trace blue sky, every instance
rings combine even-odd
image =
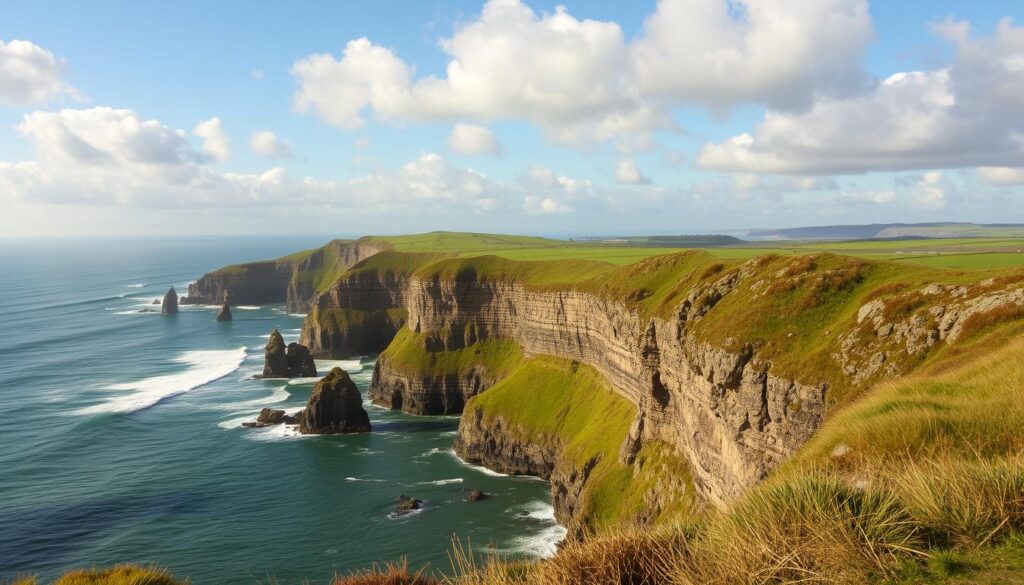
[[[465,229],[570,235],[637,232],[688,233],[749,227],[879,221],[1024,221],[1023,97],[983,98],[1024,79],[1015,59],[1024,59],[1024,32],[1006,18],[1022,20],[1017,2],[823,0],[819,2],[694,0],[552,3],[499,0],[488,19],[483,2],[157,3],[6,2],[0,31],[0,61],[0,202],[7,210],[0,226],[7,234],[218,233],[314,232],[350,234]],[[338,91],[381,86],[374,76],[397,60],[411,78],[379,93],[403,98],[374,98],[341,106]],[[502,60],[503,40],[533,48],[522,60],[522,86],[508,87],[486,67]],[[215,116],[231,146],[223,155],[211,155],[193,129]],[[469,90],[450,84],[446,68],[451,62],[467,63],[491,50],[498,61],[481,59]],[[367,38],[367,72],[357,79],[344,77],[346,43]],[[313,79],[296,72],[296,64],[318,54],[330,55],[326,75]],[[124,117],[159,124],[155,133],[95,138],[125,131]],[[570,20],[563,51],[548,64],[543,43],[562,43],[558,14]],[[452,145],[454,125],[464,124],[487,144]],[[84,160],[68,149],[68,134],[103,153]],[[272,131],[273,145],[256,154],[249,141],[256,131]],[[15,78],[3,61],[40,68],[30,80]],[[738,50],[742,58],[711,75],[706,64]],[[174,150],[174,156],[139,162],[154,143]],[[585,44],[572,35],[586,20],[600,25]],[[585,89],[605,76],[616,86],[597,98]],[[883,81],[901,72],[920,72],[887,88]],[[421,81],[433,75],[446,86],[432,93]],[[445,46],[466,37],[467,53]],[[667,34],[654,34],[647,19],[660,22]],[[23,95],[27,83],[40,84],[36,96]],[[674,30],[687,39],[686,47],[675,46]],[[761,128],[768,119],[785,122],[777,128]],[[776,20],[789,26],[783,34],[771,28]],[[539,99],[529,93],[536,86],[549,92]],[[715,9],[734,18],[722,26]],[[969,33],[957,38],[951,31],[969,25]],[[302,91],[314,105],[297,106]],[[608,51],[594,60],[587,50]],[[750,145],[730,141],[750,135]],[[837,146],[857,134],[850,148]]]

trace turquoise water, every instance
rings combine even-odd
[[[234,239],[124,241],[1,242],[0,252],[0,413],[0,581],[29,572],[47,579],[69,568],[124,562],[158,563],[198,585],[213,583],[297,582],[324,583],[335,573],[406,555],[413,566],[449,567],[448,552],[453,534],[475,546],[528,555],[546,554],[560,535],[550,509],[547,483],[535,479],[503,477],[463,464],[449,451],[458,422],[457,417],[416,417],[367,406],[375,432],[353,436],[297,436],[286,428],[244,429],[239,422],[253,419],[262,406],[297,410],[306,402],[314,380],[258,380],[266,336],[276,326],[289,342],[297,338],[303,317],[286,314],[281,306],[236,307],[232,323],[216,323],[214,307],[185,307],[177,317],[162,316],[151,302],[173,284],[182,293],[187,283],[208,270],[227,264],[268,258],[321,244],[320,238]],[[317,365],[321,371],[338,364],[350,372],[364,393],[373,369],[373,355]],[[426,500],[425,511],[397,519],[390,514],[395,498],[403,494]],[[466,490],[476,488],[495,495],[474,505],[463,501]]]

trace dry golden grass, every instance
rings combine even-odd
[[[386,563],[381,567],[375,566],[359,572],[344,576],[336,576],[333,581],[333,585],[439,585],[438,581],[426,574],[426,567],[416,572],[410,572],[407,561],[403,559],[395,563]]]

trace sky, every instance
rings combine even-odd
[[[849,223],[941,221],[1024,222],[1024,4],[1014,0],[899,0],[670,0],[535,2],[525,0],[368,2],[58,2],[5,0],[0,27],[0,234],[7,236],[254,234],[385,234],[459,230],[565,236],[702,233],[751,228]]]

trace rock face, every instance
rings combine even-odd
[[[314,360],[307,347],[294,342],[285,346],[283,338],[275,328],[271,333],[265,349],[265,364],[262,377],[271,378],[316,377],[317,373]]]
[[[386,357],[380,355],[374,369],[369,395],[374,404],[418,415],[445,415],[461,413],[466,402],[475,395],[499,381],[482,367],[473,367],[457,374],[443,376],[413,375],[390,368]]]
[[[229,267],[205,274],[194,283],[190,284],[187,297],[183,297],[181,302],[187,304],[219,304],[226,290],[231,289],[237,304],[256,305],[285,302],[289,312],[304,312],[309,310],[316,296],[315,279],[301,277],[326,270],[335,270],[349,267],[384,250],[384,245],[366,241],[339,241],[335,240],[310,253],[297,257],[291,256],[276,260],[257,262]]]
[[[289,371],[286,346],[282,337],[278,330],[274,329],[271,333],[265,348],[265,363],[262,375],[265,378],[287,378],[291,377]]]
[[[232,313],[230,309],[231,295],[229,291],[225,290],[223,294],[223,304],[216,317],[217,322],[229,322],[233,320]]]
[[[178,314],[178,296],[173,286],[172,285],[162,299],[161,313],[167,315]]]
[[[307,346],[315,357],[336,358],[382,351],[405,323],[405,294],[408,289],[409,276],[391,271],[360,271],[345,276],[325,293],[317,298],[302,327],[299,343]]]
[[[329,434],[366,432],[370,431],[370,423],[368,415],[362,404],[361,394],[355,384],[344,370],[336,367],[324,378],[315,384],[306,409],[297,417],[299,421],[299,431],[304,434]]]
[[[294,342],[287,345],[286,354],[288,377],[313,377],[318,376],[314,360],[309,350],[306,346]]]

